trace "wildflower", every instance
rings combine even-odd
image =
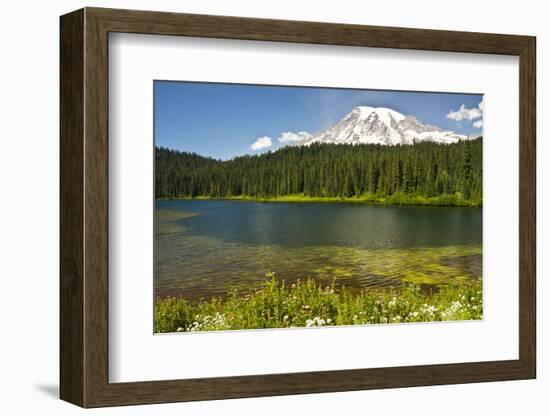
[[[314,317],[316,318],[306,320],[306,327],[324,326],[326,322],[325,320],[319,317]]]
[[[193,332],[201,329],[202,325],[196,321],[192,323],[188,328],[189,331]]]

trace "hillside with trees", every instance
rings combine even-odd
[[[474,139],[451,144],[440,144],[429,142],[391,146],[367,144],[356,145],[334,144],[314,144],[310,146],[287,146],[276,151],[257,155],[246,155],[224,161],[160,147],[156,147],[156,198],[236,198],[266,200],[275,200],[290,196],[298,196],[303,199],[314,198],[329,198],[354,199],[381,203],[482,206],[482,138]]]

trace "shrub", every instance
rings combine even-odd
[[[483,312],[482,289],[482,281],[478,280],[465,283],[442,286],[434,292],[423,294],[420,286],[415,284],[406,284],[396,289],[375,289],[352,294],[346,287],[336,289],[334,283],[325,287],[309,278],[289,285],[269,273],[267,279],[259,289],[241,296],[234,292],[230,293],[226,299],[214,298],[209,301],[190,302],[183,298],[170,298],[157,299],[155,311],[155,320],[156,332],[178,332],[241,329],[310,327],[341,325],[449,321],[482,319]]]

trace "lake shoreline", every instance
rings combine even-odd
[[[301,195],[288,195],[273,197],[256,197],[240,195],[240,196],[215,197],[205,196],[198,196],[192,197],[184,196],[165,198],[156,198],[156,200],[167,200],[228,201],[261,202],[307,203],[350,203],[383,206],[415,206],[438,207],[451,207],[482,208],[482,204],[469,200],[463,198],[459,195],[445,194],[438,196],[431,197],[413,196],[405,194],[395,194],[390,196],[382,197],[374,195],[369,195],[357,197],[313,197]]]
[[[161,333],[254,329],[311,327],[345,325],[389,324],[422,322],[483,320],[482,279],[462,284],[446,285],[428,294],[422,293],[419,285],[409,284],[398,290],[391,288],[362,291],[354,296],[344,287],[336,289],[335,284],[323,286],[310,279],[299,281],[291,285],[285,284],[284,280],[277,280],[273,274],[268,274],[265,281],[260,287],[244,296],[238,296],[236,292],[231,292],[225,300],[219,298],[190,302],[182,297],[157,298],[155,304],[155,332]]]

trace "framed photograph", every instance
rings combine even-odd
[[[536,377],[535,288],[535,115],[535,37],[91,8],[61,16],[61,211],[60,398],[83,407],[92,407],[526,379]]]

